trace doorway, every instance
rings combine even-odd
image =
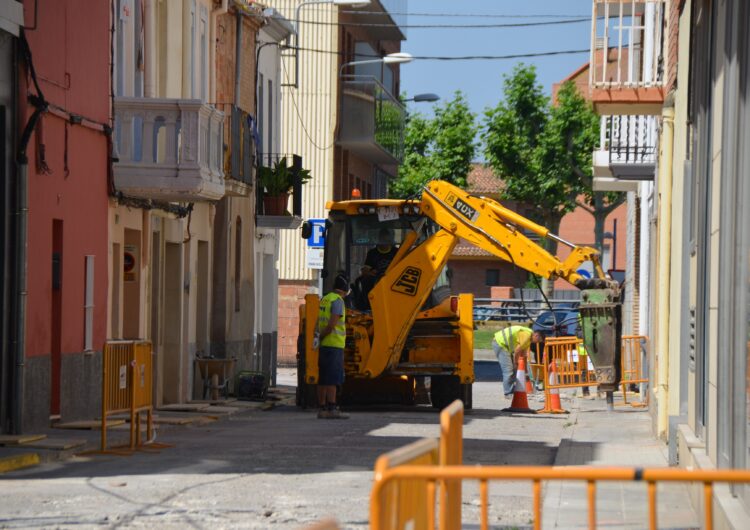
[[[182,337],[182,279],[183,275],[182,260],[182,244],[167,242],[165,246],[164,302],[163,347],[163,360],[161,374],[162,397],[165,404],[174,403],[179,403],[181,394],[180,386]]]
[[[52,246],[51,311],[51,362],[50,409],[50,415],[59,417],[60,411],[61,367],[62,318],[63,240],[63,220],[54,219],[52,229]]]

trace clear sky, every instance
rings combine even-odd
[[[586,22],[532,27],[502,28],[445,28],[435,29],[406,27],[407,40],[401,44],[403,50],[415,56],[435,56],[504,55],[570,50],[586,50],[590,48],[592,0],[408,0],[406,25],[438,24],[442,25],[501,24],[563,20],[559,18],[495,18],[496,15],[563,15],[584,17]],[[450,99],[456,90],[461,90],[467,98],[471,108],[480,118],[485,108],[496,105],[502,96],[502,76],[510,72],[519,61],[535,65],[541,83],[549,95],[553,83],[557,82],[588,61],[588,53],[505,60],[476,60],[454,61],[417,60],[401,66],[401,90],[411,96],[419,93],[433,92],[445,99]],[[430,114],[431,103],[409,103],[410,110]],[[485,15],[457,17],[416,16],[411,13]]]

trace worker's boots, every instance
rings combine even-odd
[[[340,411],[341,409],[335,408],[330,409],[324,408],[319,410],[318,415],[318,419],[348,419],[349,415]]]

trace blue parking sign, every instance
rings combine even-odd
[[[308,248],[323,248],[325,244],[325,219],[308,219],[308,223],[312,226],[312,231],[311,235],[307,240],[307,244]]]

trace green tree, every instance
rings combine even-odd
[[[475,156],[477,127],[474,114],[470,112],[467,101],[459,90],[452,99],[434,107],[434,117],[429,119],[418,113],[408,114],[406,122],[404,144],[404,160],[399,169],[398,177],[392,181],[389,187],[389,195],[394,198],[402,198],[417,194],[428,181],[435,179],[448,181],[460,187],[466,187],[466,178],[471,168],[471,163]]]
[[[599,137],[599,120],[588,102],[580,95],[572,82],[564,83],[558,92],[556,105],[552,105],[537,80],[535,67],[519,64],[510,75],[504,76],[503,99],[497,106],[486,111],[482,137],[485,144],[485,155],[489,164],[505,183],[504,198],[523,202],[534,208],[535,219],[554,233],[558,234],[561,218],[581,205],[595,217],[595,244],[602,249],[604,218],[623,200],[615,196],[592,192],[592,156]],[[557,242],[548,238],[544,245],[554,255],[557,251]]]

